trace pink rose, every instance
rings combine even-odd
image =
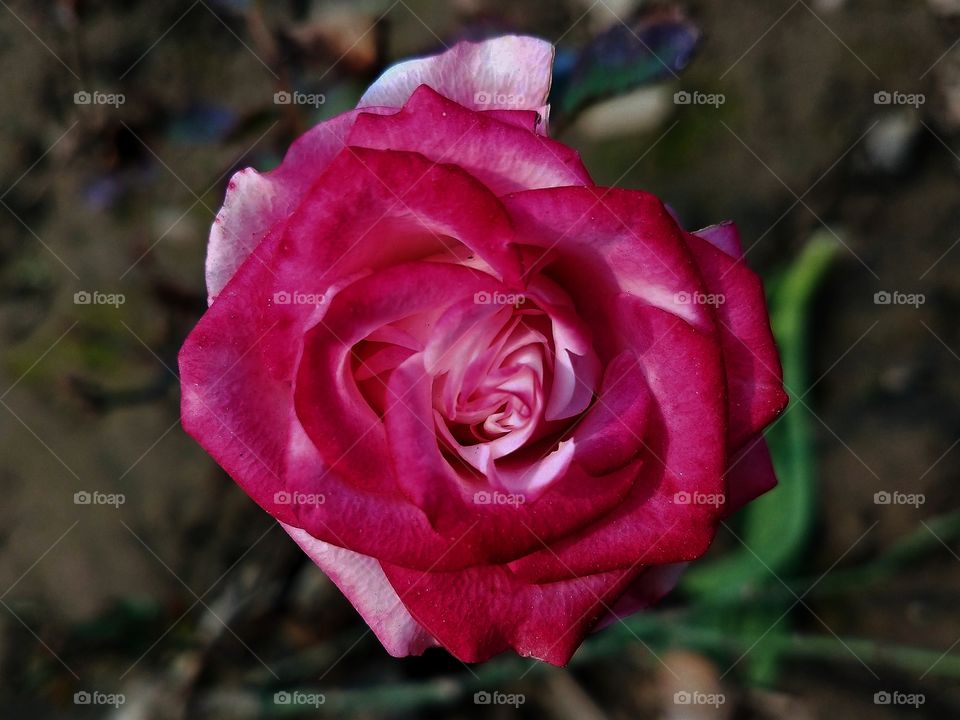
[[[262,175],[249,168],[234,176],[210,236],[206,275],[211,305],[180,351],[183,425],[252,498],[271,514],[348,597],[391,655],[418,654],[437,644],[464,661],[481,661],[508,648],[558,665],[566,662],[590,630],[654,603],[674,585],[682,564],[705,553],[722,518],[776,484],[761,431],[787,402],[760,281],[743,263],[738,233],[730,223],[687,234],[653,194],[595,186],[575,151],[545,136],[553,49],[543,40],[511,36],[457,46],[439,56],[401,63],[387,71],[364,95],[358,108],[320,124],[295,141],[279,169]]]

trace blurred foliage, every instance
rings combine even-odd
[[[699,43],[700,31],[676,6],[643,6],[624,22],[616,24],[590,41],[578,51],[568,48],[558,49],[550,100],[556,124],[564,124],[591,103],[632,90],[640,86],[676,76],[690,61]]]

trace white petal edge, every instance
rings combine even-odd
[[[370,106],[403,106],[416,88],[424,84],[448,98],[472,110],[526,110],[543,111],[551,84],[554,48],[548,41],[528,36],[508,35],[477,42],[462,41],[441,54],[404,61],[390,67],[366,91],[358,104],[359,108]]]
[[[397,657],[422,654],[427,648],[439,645],[435,639],[412,617],[387,579],[378,561],[374,558],[320,541],[302,529],[280,523],[283,528],[320,569],[330,578],[353,605],[390,655]]]

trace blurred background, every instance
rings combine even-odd
[[[960,716],[960,522],[957,474],[960,434],[960,3],[956,0],[733,0],[666,5],[620,0],[374,0],[353,2],[208,0],[157,3],[0,1],[0,479],[0,716],[14,718],[534,717],[539,718],[936,718]],[[234,170],[274,168],[292,139],[312,124],[352,107],[367,84],[394,60],[508,30],[534,34],[558,43],[552,131],[581,152],[597,183],[651,190],[667,200],[691,229],[732,217],[740,224],[749,261],[765,278],[793,404],[770,432],[782,486],[722,528],[715,546],[660,608],[595,635],[563,670],[508,656],[469,668],[435,649],[415,659],[390,659],[340,593],[179,428],[176,350],[205,307],[203,264],[207,232]]]

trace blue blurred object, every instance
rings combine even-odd
[[[642,85],[659,81],[678,72],[687,66],[698,46],[701,36],[699,29],[676,7],[656,7],[638,10],[626,23],[618,23],[592,40],[578,52],[567,49],[558,49],[554,69],[554,80],[550,101],[552,106],[568,118],[589,104],[610,96],[625,93]]]
[[[238,116],[233,110],[221,105],[196,104],[189,106],[186,110],[175,117],[168,128],[168,136],[172,141],[188,144],[199,144],[222,140],[237,126]]]

